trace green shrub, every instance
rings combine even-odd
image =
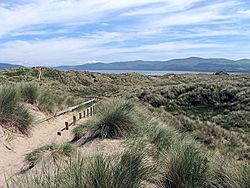
[[[28,84],[22,84],[20,87],[21,96],[25,102],[32,103],[30,104],[35,104],[37,101],[39,94],[39,90],[37,85],[30,83]]]

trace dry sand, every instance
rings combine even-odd
[[[27,107],[34,118],[34,119],[30,136],[18,135],[12,135],[12,139],[9,138],[0,126],[0,187],[3,187],[5,184],[5,177],[10,177],[20,172],[21,168],[25,165],[24,160],[26,154],[30,152],[34,149],[38,148],[47,144],[55,143],[59,144],[68,142],[73,139],[73,135],[71,131],[73,128],[71,125],[68,131],[67,130],[61,131],[61,136],[57,136],[57,132],[65,128],[65,121],[72,122],[74,114],[77,118],[77,122],[76,125],[81,123],[87,119],[85,118],[78,120],[78,112],[70,112],[64,115],[39,123],[42,120],[46,119],[47,117],[44,113],[40,112],[37,108],[31,105],[27,105]],[[121,140],[115,140],[105,139],[103,140],[97,139],[78,148],[78,150],[82,156],[89,156],[93,155],[98,152],[100,152],[108,154],[113,153],[120,152],[124,150]]]
[[[14,135],[12,140],[6,142],[7,136],[3,134],[3,129],[0,130],[0,171],[0,187],[2,187],[5,181],[5,176],[10,177],[8,176],[13,175],[18,172],[19,172],[24,163],[25,154],[29,153],[34,149],[50,143],[63,143],[68,142],[72,140],[73,136],[70,130],[68,131],[62,131],[62,135],[60,136],[57,135],[57,132],[65,127],[65,121],[69,121],[72,122],[72,118],[75,112],[71,112],[66,114],[59,117],[53,118],[51,120],[40,123],[34,123],[30,136]],[[31,111],[36,121],[46,116],[40,112],[36,109],[32,108]],[[86,119],[82,119],[77,122],[77,124],[80,123]],[[69,128],[72,129],[72,127]]]

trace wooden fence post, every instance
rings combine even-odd
[[[76,117],[77,116],[73,115],[73,124],[77,123],[76,122]]]
[[[69,123],[67,122],[65,122],[65,129],[68,130],[69,130]]]
[[[86,116],[86,111],[84,109],[83,114],[84,119]]]
[[[92,105],[90,108],[90,115],[91,117],[93,112],[92,109]]]
[[[89,117],[89,108],[87,108],[87,117]]]
[[[94,103],[92,107],[93,112],[92,112],[94,116],[95,109],[95,105]]]
[[[82,113],[80,111],[79,115],[79,119],[82,119]]]

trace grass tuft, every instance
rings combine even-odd
[[[30,128],[29,126],[32,122],[32,118],[27,109],[22,105],[20,105],[19,100],[20,102],[20,97],[18,96],[17,89],[13,86],[2,86],[0,89],[0,124],[7,129],[14,132],[19,131],[24,134],[27,134]]]
[[[80,155],[77,160],[73,160],[66,166],[56,166],[56,168],[51,174],[51,170],[47,169],[39,173],[31,173],[9,181],[9,187],[15,187],[19,188],[30,187],[42,188],[46,187],[55,188],[59,187],[62,188],[76,188],[80,187],[91,188],[128,188],[126,187],[134,188],[141,187],[145,182],[149,181],[155,172],[154,170],[155,168],[151,166],[147,163],[145,154],[143,153],[141,149],[133,150],[128,150],[116,155],[111,155],[97,154],[93,156],[85,158],[81,158]]]
[[[250,186],[250,165],[246,163],[239,163],[235,161],[228,158],[226,158],[222,156],[216,156],[212,158],[211,164],[211,168],[210,172],[211,176],[211,183],[210,183],[213,187],[217,187],[238,188],[249,188]]]
[[[83,135],[83,129],[84,131],[87,126],[89,130],[85,137],[86,137],[84,143],[89,141],[95,138],[118,138],[127,136],[131,133],[136,131],[136,128],[139,123],[136,117],[138,114],[133,103],[123,99],[115,98],[117,99],[111,99],[100,104],[97,109],[97,116],[92,119],[86,123],[75,128],[74,131],[75,137],[78,138]]]
[[[195,147],[193,142],[190,143],[180,143],[173,146],[170,150],[170,152],[166,152],[162,159],[163,171],[163,175],[162,179],[160,183],[162,187],[171,188],[177,188],[206,187],[208,174],[208,157],[197,148]]]
[[[148,134],[150,143],[154,146],[158,154],[159,154],[165,151],[170,148],[173,143],[176,142],[178,135],[176,131],[162,122],[157,118],[152,118],[149,122],[149,127]]]
[[[39,94],[39,89],[37,85],[35,84],[30,83],[26,84],[21,84],[20,88],[21,96],[25,102],[32,104],[35,104],[37,101]]]
[[[75,152],[75,148],[70,144],[66,144],[58,145],[53,143],[53,144],[46,145],[39,148],[35,149],[31,152],[27,154],[25,158],[25,163],[26,161],[27,165],[24,169],[24,171],[25,171],[32,168],[40,161],[45,157],[51,157],[55,163],[58,160],[63,158],[64,157],[71,157]]]

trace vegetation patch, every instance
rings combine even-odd
[[[160,181],[160,185],[167,188],[171,187],[175,188],[188,187],[206,187],[209,180],[208,170],[209,168],[209,162],[207,156],[204,155],[204,153],[195,147],[195,143],[179,143],[171,147],[170,152],[166,152],[160,160],[164,160],[162,162],[162,180]]]
[[[47,169],[40,172],[42,173],[35,173],[27,174],[24,178],[20,177],[9,181],[9,187],[16,187],[20,188],[27,187],[35,187],[40,188],[49,187],[54,188],[58,187],[63,188],[84,187],[93,188],[91,187],[114,188],[128,188],[126,187],[136,188],[141,186],[143,182],[150,181],[155,172],[155,168],[145,161],[146,159],[146,155],[142,149],[133,150],[129,149],[117,155],[111,155],[97,154],[94,156],[86,158],[82,158],[79,156],[77,160],[72,160],[68,165],[64,166],[59,166],[52,172]]]
[[[96,138],[123,139],[127,150],[121,153],[113,155],[96,154],[87,158],[79,157],[77,161],[73,156],[65,166],[55,165],[56,170],[50,173],[46,170],[39,173],[24,174],[28,177],[14,182],[11,187],[89,187],[140,187],[197,188],[205,187],[228,188],[249,188],[249,177],[250,169],[249,164],[250,154],[249,124],[250,100],[250,78],[248,74],[244,75],[215,76],[211,75],[182,75],[144,76],[137,74],[108,75],[93,73],[69,71],[62,72],[53,70],[48,71],[50,75],[42,77],[42,82],[32,75],[33,69],[18,77],[8,77],[2,73],[0,74],[6,81],[17,82],[21,80],[28,80],[43,87],[37,98],[33,100],[17,95],[15,106],[11,101],[8,106],[14,106],[9,108],[1,108],[1,124],[7,126],[13,119],[17,120],[17,116],[13,112],[23,114],[16,107],[20,105],[19,101],[34,102],[42,110],[52,114],[66,106],[75,103],[75,96],[97,95],[111,97],[123,97],[105,101],[96,105],[95,115],[83,124],[74,129],[75,140],[80,145],[88,142]],[[43,156],[48,157],[55,150],[54,146],[47,146],[36,151],[27,158],[27,164],[36,164]]]
[[[24,134],[27,134],[30,128],[30,125],[32,121],[32,118],[28,111],[24,106],[19,103],[20,102],[20,98],[19,96],[16,88],[12,86],[2,86],[0,89],[0,124],[5,128],[13,132],[18,131]]]
[[[26,68],[15,68],[17,69],[13,69],[8,71],[4,71],[3,74],[9,77],[20,76],[25,75],[27,73],[28,69]]]
[[[103,102],[97,108],[96,113],[96,117],[77,127],[74,130],[75,137],[78,139],[83,136],[82,132],[87,125],[89,130],[84,137],[82,144],[84,144],[96,138],[116,138],[125,137],[132,133],[135,133],[138,127],[139,123],[137,117],[138,113],[135,109],[134,104],[128,101],[123,99],[118,98],[116,99],[111,99],[107,101]]]
[[[49,144],[33,150],[33,151],[27,154],[25,158],[26,166],[22,169],[23,172],[28,170],[32,168],[40,161],[45,157],[48,158],[53,158],[51,159],[55,162],[66,157],[72,157],[75,152],[76,152],[74,147],[70,144],[56,145],[58,144]]]
[[[35,104],[36,103],[40,92],[38,86],[36,84],[30,83],[26,83],[28,84],[21,84],[20,89],[21,96],[25,103],[26,102],[31,104]]]

